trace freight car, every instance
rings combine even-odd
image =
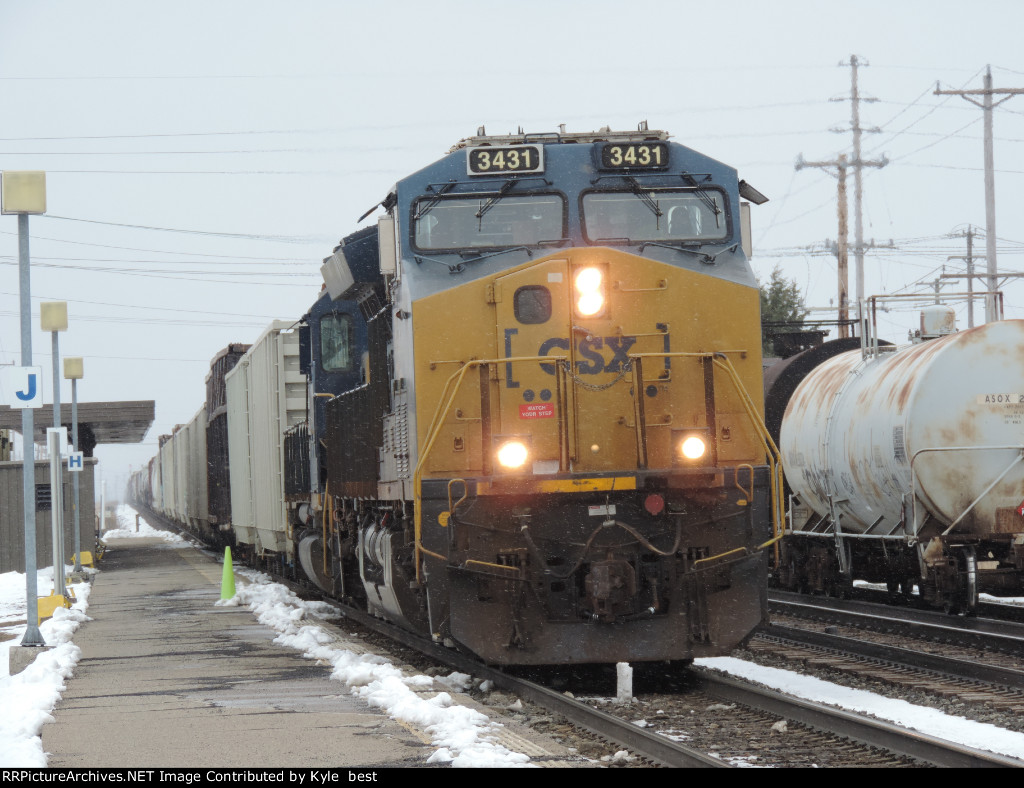
[[[907,598],[916,585],[921,599],[948,612],[972,613],[982,590],[997,595],[1024,595],[1024,358],[1024,321],[1010,319],[955,333],[950,308],[934,306],[924,313],[916,342],[902,348],[875,346],[837,354],[809,372],[795,389],[782,419],[779,445],[788,486],[791,490],[790,523],[775,578],[785,587],[844,594],[854,579],[886,584],[894,598]]]
[[[226,375],[232,533],[239,553],[269,569],[304,576],[330,594],[493,663],[508,665],[689,660],[728,652],[750,636],[766,612],[767,550],[781,527],[781,469],[763,423],[758,286],[748,263],[749,203],[765,200],[730,168],[641,125],[637,132],[477,135],[458,142],[444,157],[398,182],[379,204],[379,222],[345,237],[322,266],[326,289],[305,317],[272,325]]]
[[[211,362],[210,371],[206,377],[206,402],[189,423],[176,426],[170,435],[159,436],[159,453],[142,469],[130,476],[126,498],[174,522],[205,543],[221,548],[234,544],[234,532],[231,526],[229,465],[228,458],[225,377],[250,346],[243,344],[231,344],[218,353]]]

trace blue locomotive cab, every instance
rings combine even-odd
[[[317,472],[311,492],[322,493],[326,476],[326,405],[331,398],[361,385],[366,379],[367,334],[365,321],[356,302],[331,299],[329,292],[325,291],[304,317],[300,330],[300,371],[306,375],[309,392],[310,432],[315,447],[315,465]]]

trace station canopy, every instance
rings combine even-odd
[[[80,442],[86,456],[91,456],[93,446],[100,444],[127,444],[140,443],[153,423],[155,416],[155,401],[96,402],[79,402],[77,408]],[[46,443],[46,429],[53,426],[53,404],[47,404],[34,410],[33,437],[35,443]],[[0,428],[22,433],[22,411],[6,406],[0,406]],[[71,402],[61,402],[61,424],[70,428],[72,420]]]

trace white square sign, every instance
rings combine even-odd
[[[42,367],[26,367],[6,366],[0,368],[0,399],[10,407],[15,409],[32,408],[40,408],[43,404]]]
[[[50,437],[51,433],[57,433],[59,444],[59,452],[61,456],[67,456],[69,444],[68,437],[68,431],[66,427],[56,428],[50,427],[46,429],[47,437],[47,447],[49,447]]]

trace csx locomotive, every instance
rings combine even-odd
[[[344,238],[321,268],[326,288],[302,321],[274,323],[248,350],[234,345],[215,359],[207,394],[221,392],[192,422],[206,427],[225,402],[227,437],[219,429],[208,453],[227,442],[228,469],[211,464],[205,492],[197,480],[171,515],[267,567],[306,577],[331,595],[500,665],[678,661],[727,653],[750,636],[766,611],[767,552],[780,528],[780,467],[763,423],[759,294],[748,260],[749,204],[765,200],[726,166],[641,125],[637,132],[477,135],[458,142],[443,158],[399,181],[379,204],[379,221]],[[132,482],[136,502],[169,501],[167,466],[178,455],[165,451]],[[214,512],[204,500],[228,496],[231,510]],[[188,426],[166,439],[171,448]]]

